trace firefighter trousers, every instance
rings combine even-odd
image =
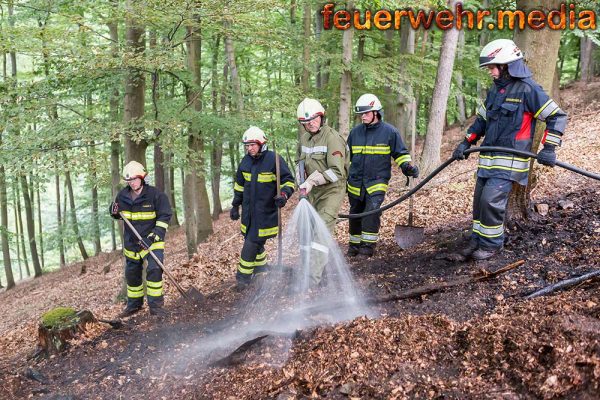
[[[320,217],[324,222],[334,241],[337,216],[345,195],[345,183],[339,181],[334,184],[330,184],[314,188],[309,194],[309,201],[315,209]],[[321,281],[323,273],[329,257],[328,253],[319,249],[327,248],[327,243],[320,243],[321,246],[314,246],[311,256],[311,261],[310,282],[313,286],[318,285]]]
[[[378,240],[381,221],[381,213],[377,213],[361,218],[354,218],[349,220],[349,230],[350,240],[349,244],[352,246],[359,246],[374,247]],[[351,196],[349,196],[350,214],[356,214],[373,210],[379,208],[383,202],[385,195],[383,192],[376,192],[371,195],[366,192],[362,199]]]
[[[250,283],[253,274],[265,272],[267,267],[267,255],[265,249],[266,240],[261,240],[255,241],[246,237],[241,251],[238,269],[236,275],[236,280],[241,283]]]
[[[143,275],[143,264],[145,259],[147,261],[146,274],[146,293],[148,305],[151,308],[162,307],[164,303],[163,290],[162,270],[151,255],[146,252],[134,253],[137,259],[126,257],[125,275],[127,284],[127,308],[139,308],[143,306],[144,291],[142,273]],[[162,263],[164,255],[163,250],[152,250]]]
[[[478,177],[475,188],[473,204],[473,225],[471,239],[477,241],[480,248],[489,249],[498,249],[502,247],[504,242],[504,229],[506,209],[513,182],[509,180],[498,178],[482,178]]]

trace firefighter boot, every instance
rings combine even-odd
[[[474,252],[478,249],[479,245],[478,240],[473,238],[471,238],[467,244],[459,251],[459,255],[460,254],[466,258],[468,258],[472,256]]]
[[[503,249],[501,248],[479,248],[479,249],[475,251],[472,255],[473,259],[479,261],[481,261],[489,259],[498,254]]]
[[[375,245],[373,244],[363,244],[359,249],[359,254],[368,258],[372,257],[374,255],[375,251]]]
[[[359,246],[354,244],[350,244],[348,247],[347,254],[348,257],[354,257],[358,255],[360,250],[360,248]]]
[[[141,310],[141,307],[132,306],[128,305],[117,317],[118,318],[125,318],[133,315]]]
[[[152,315],[157,317],[160,319],[162,319],[168,317],[169,314],[168,313],[163,307],[150,307],[150,315]]]

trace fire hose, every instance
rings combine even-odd
[[[453,163],[457,159],[451,158],[440,165],[435,170],[422,180],[413,188],[395,200],[377,209],[366,212],[355,214],[338,214],[338,219],[355,219],[383,212],[399,204],[412,196],[443,170]],[[481,147],[475,147],[464,151],[465,155],[478,152],[497,152],[508,153],[519,156],[537,159],[537,154],[530,152],[508,148],[492,146],[483,146]],[[593,179],[600,181],[600,175],[582,169],[567,163],[563,162],[557,160],[555,165],[587,177]]]

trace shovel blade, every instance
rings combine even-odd
[[[200,305],[205,300],[205,296],[195,288],[191,286],[185,293],[185,297],[188,301],[197,305]]]
[[[420,227],[401,225],[396,225],[394,234],[396,243],[404,250],[414,246],[421,243],[424,239],[424,228]]]

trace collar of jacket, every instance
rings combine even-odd
[[[500,79],[495,79],[494,82],[495,86],[499,89],[505,88],[507,86],[511,83],[513,79],[511,78],[498,78]]]
[[[382,121],[380,119],[379,121],[373,124],[368,124],[368,125],[363,123],[367,130],[370,129],[375,129],[379,127],[381,125]]]

